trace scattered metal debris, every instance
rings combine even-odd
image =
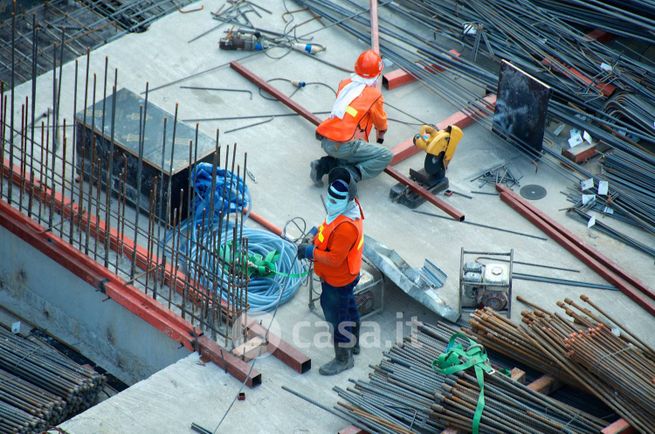
[[[83,0],[72,2],[68,0],[51,0],[22,11],[17,10],[15,18],[15,34],[12,28],[12,19],[5,20],[0,27],[0,80],[10,83],[11,67],[11,46],[13,33],[18,55],[15,59],[14,71],[16,84],[29,80],[32,74],[32,58],[27,54],[38,50],[39,56],[36,66],[38,76],[53,68],[51,61],[54,51],[59,51],[63,35],[66,48],[63,52],[65,62],[84,55],[87,51],[97,48],[129,32],[140,32],[146,30],[151,22],[176,10],[190,3],[190,0],[125,0],[118,2],[110,2],[99,0]]]
[[[495,185],[500,183],[506,185],[510,188],[517,186],[520,186],[520,180],[523,176],[517,177],[512,173],[509,165],[504,163],[485,170],[480,174],[475,176],[470,180],[471,182],[478,181],[479,183],[478,188],[481,188],[489,184]]]

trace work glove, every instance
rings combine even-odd
[[[297,256],[299,260],[302,259],[306,259],[313,260],[314,258],[314,250],[315,246],[312,244],[306,243],[302,243],[298,245],[297,250]]]
[[[377,131],[376,134],[376,140],[378,144],[382,144],[384,142],[384,138],[386,131],[386,130],[384,131]]]

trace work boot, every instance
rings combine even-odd
[[[336,342],[334,346],[335,354],[335,358],[331,361],[319,368],[319,374],[327,376],[332,376],[351,368],[354,366],[354,361],[351,348],[342,348]]]
[[[316,187],[322,187],[323,185],[322,177],[325,176],[321,169],[322,167],[321,160],[313,160],[310,164],[310,178]]]
[[[310,163],[310,178],[315,186],[319,187],[323,186],[322,178],[332,170],[336,165],[338,161],[334,158],[329,156],[325,156],[317,160],[315,160]]]
[[[354,345],[352,351],[353,355],[357,355],[361,352],[359,340],[360,332],[360,322],[356,322],[354,326],[352,327],[352,331],[355,341],[354,340]]]

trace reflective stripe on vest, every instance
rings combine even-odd
[[[343,119],[332,117],[325,120],[317,127],[316,132],[320,135],[330,140],[337,142],[346,142],[350,141],[361,131],[366,141],[372,128],[372,124],[369,118],[364,119],[368,114],[372,106],[381,96],[380,91],[375,87],[366,86],[360,95],[356,98],[346,107]],[[339,86],[339,92],[346,85],[352,81],[348,79],[341,82]]]
[[[340,224],[351,224],[357,229],[357,240],[347,255],[348,267],[349,272],[353,275],[358,275],[361,269],[362,261],[364,239],[363,228],[363,219],[354,220],[340,214],[332,223],[328,224],[324,221],[319,228],[316,236],[314,239],[314,244],[317,249],[325,251],[328,247],[330,236]],[[315,262],[315,269],[319,275],[320,269],[323,265]]]

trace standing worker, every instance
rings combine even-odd
[[[374,50],[367,50],[358,57],[354,67],[355,72],[351,77],[340,82],[336,99],[329,117],[316,128],[316,135],[328,156],[311,162],[310,177],[316,186],[322,186],[322,179],[333,167],[344,167],[350,171],[355,182],[374,177],[384,170],[393,157],[392,152],[382,146],[387,128],[387,118],[384,108],[384,99],[376,84],[383,69],[383,60]],[[376,129],[376,144],[367,143],[372,127]]]
[[[335,359],[320,367],[319,372],[323,375],[335,375],[354,366],[353,354],[359,354],[359,337],[360,319],[353,291],[359,280],[362,260],[364,238],[363,229],[363,211],[356,197],[357,186],[349,172],[343,168],[334,168],[329,175],[329,184],[326,203],[327,216],[315,235],[312,243],[303,243],[298,246],[298,258],[313,260],[315,273],[320,277],[322,288],[320,302],[325,318],[332,325]]]

